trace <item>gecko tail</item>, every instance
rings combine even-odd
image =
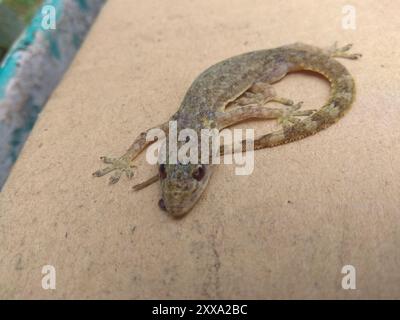
[[[351,75],[345,67],[331,56],[316,51],[311,53],[303,51],[303,55],[293,54],[293,61],[289,61],[294,65],[294,70],[306,70],[315,72],[321,74],[329,80],[331,85],[330,97],[325,105],[313,114],[292,125],[265,135],[259,137],[254,140],[254,150],[273,147],[301,139],[314,134],[330,126],[340,119],[350,108],[355,98],[356,93],[354,80]],[[308,55],[305,59],[295,61],[299,56],[303,56]],[[245,139],[242,143],[242,149],[247,145]],[[312,63],[307,62],[312,61]]]

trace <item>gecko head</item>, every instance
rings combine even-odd
[[[191,210],[191,209],[200,197],[204,190],[211,174],[211,168],[209,165],[201,164],[192,164],[161,164],[159,167],[159,171],[162,193],[162,197],[159,202],[160,208],[167,211],[174,217],[178,218],[183,216]]]

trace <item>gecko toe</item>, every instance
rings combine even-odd
[[[109,179],[109,184],[113,184],[117,183],[120,179],[122,173],[121,170],[117,170],[114,175],[112,175]]]
[[[304,102],[302,101],[299,102],[295,104],[292,104],[291,110],[292,109],[294,111],[299,110],[302,106]]]
[[[338,47],[336,41],[335,44],[328,49],[326,50],[327,54],[334,58],[342,58],[354,60],[359,59],[362,55],[359,53],[351,53],[347,52],[354,46],[350,43],[342,47]]]
[[[128,179],[132,179],[134,176],[134,171],[131,169],[126,169],[122,170],[124,171],[126,176]]]
[[[356,60],[362,57],[362,54],[358,53],[354,53],[356,54],[351,54],[347,56],[347,58],[352,60]]]
[[[114,158],[107,157],[105,156],[101,156],[100,159],[101,160],[105,163],[108,164],[112,164],[117,160]]]
[[[98,170],[92,174],[92,175],[96,177],[100,177],[105,175],[113,171],[114,169],[114,168],[110,166],[111,167],[107,167],[103,169]]]
[[[343,52],[347,51],[351,49],[353,45],[354,44],[350,43],[342,47],[337,49],[339,51]]]

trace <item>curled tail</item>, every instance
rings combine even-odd
[[[326,77],[331,82],[331,89],[330,96],[326,104],[316,112],[300,121],[276,131],[262,136],[254,140],[254,150],[272,147],[300,139],[312,135],[336,122],[350,107],[355,97],[355,86],[353,78],[345,67],[333,58],[338,57],[352,59],[357,59],[362,55],[346,53],[351,48],[351,44],[341,48],[337,48],[336,44],[331,48],[327,50],[323,50],[310,46],[301,43],[282,47],[287,53],[286,55],[289,67],[289,71],[294,71],[307,70],[319,73]],[[247,141],[242,141],[242,146],[244,149]]]

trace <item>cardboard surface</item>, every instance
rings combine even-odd
[[[0,298],[400,298],[400,125],[400,77],[399,4],[391,1],[353,1],[356,11],[356,30],[346,30],[341,27],[343,1],[250,1],[134,1],[114,0],[107,3],[73,64],[41,115],[0,196]],[[233,166],[222,165],[217,168],[202,199],[184,219],[176,221],[164,214],[157,206],[161,191],[157,183],[136,194],[130,187],[155,173],[157,169],[145,163],[144,153],[138,160],[139,170],[133,182],[123,178],[117,185],[109,187],[107,178],[92,178],[91,173],[102,166],[98,156],[122,154],[138,133],[165,120],[176,111],[185,92],[195,77],[213,63],[240,53],[299,41],[320,46],[328,46],[337,40],[340,44],[355,43],[354,51],[364,55],[361,61],[343,61],[356,80],[358,95],[351,111],[334,126],[302,141],[256,152],[254,173],[249,176],[235,176]],[[309,74],[291,74],[275,86],[280,95],[305,102],[304,108],[321,107],[329,94],[328,82]],[[45,265],[54,265],[57,273],[57,290],[43,290],[41,269]],[[342,267],[349,264],[356,268],[356,290],[342,290]],[[274,124],[253,122],[242,124],[242,128],[256,128],[256,133],[267,132]]]

